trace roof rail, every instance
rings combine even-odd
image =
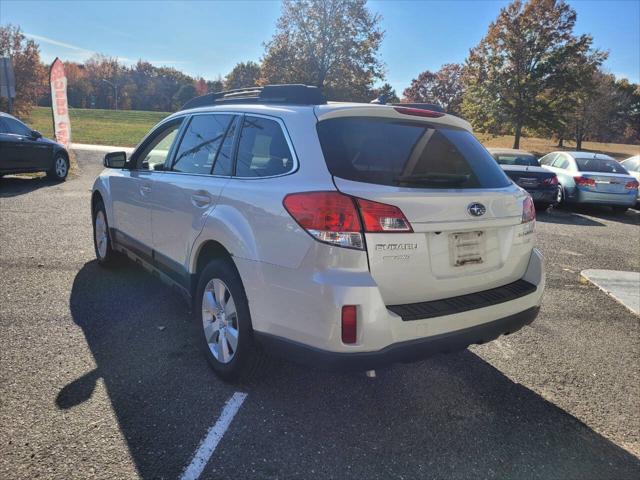
[[[221,104],[240,103],[256,103],[260,104],[271,103],[305,105],[311,105],[326,104],[326,99],[318,87],[299,84],[284,84],[282,85],[268,85],[261,87],[256,86],[212,93],[197,97],[190,100],[183,105],[182,110],[194,108]]]

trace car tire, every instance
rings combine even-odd
[[[565,197],[564,188],[561,186],[559,186],[555,204],[559,207],[563,206],[565,202]]]
[[[51,179],[57,181],[64,181],[68,175],[69,169],[69,161],[67,157],[62,153],[58,153],[54,159],[52,168],[47,172],[47,176]]]
[[[106,212],[103,201],[100,199],[95,202],[92,214],[93,220],[93,236],[94,248],[97,261],[101,266],[110,267],[116,265],[120,259],[118,253],[113,250],[111,240],[109,233],[109,227]]]
[[[263,353],[254,340],[250,312],[246,295],[241,279],[231,259],[221,258],[212,261],[206,266],[199,277],[194,308],[195,317],[199,319],[199,342],[212,369],[223,381],[232,382],[249,379],[262,362]]]
[[[619,206],[613,206],[612,209],[614,214],[621,215],[627,212],[628,208],[629,207]]]

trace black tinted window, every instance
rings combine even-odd
[[[20,122],[14,119],[8,117],[4,117],[3,120],[8,128],[10,133],[25,136],[29,136],[31,133],[31,129],[26,126]]]
[[[421,188],[498,188],[510,185],[509,180],[491,156],[472,134],[462,129],[448,128],[421,123],[361,117],[334,119],[320,122],[317,127],[325,160],[332,175],[351,180],[376,184],[410,186]]]
[[[181,142],[172,169],[173,171],[199,174],[210,174],[219,150],[233,116],[221,114],[197,115],[192,118]]]
[[[537,160],[535,156],[523,154],[493,154],[499,164],[504,165],[532,166],[537,166],[539,165]]]
[[[0,118],[0,133],[9,133],[9,131],[8,127],[4,122],[1,116]]]
[[[277,121],[262,118],[246,116],[244,120],[238,148],[236,173],[237,177],[264,177],[284,174],[290,171],[293,165],[293,158],[281,128]]]
[[[579,171],[591,172],[614,173],[628,174],[628,172],[620,163],[613,159],[589,158],[576,158],[576,163]]]

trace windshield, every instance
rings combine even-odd
[[[588,172],[615,173],[628,174],[627,170],[617,161],[613,159],[589,158],[576,158],[576,163],[579,171]]]
[[[510,181],[486,150],[471,133],[465,130],[432,125],[424,123],[365,117],[348,117],[326,120],[318,123],[317,129],[325,160],[332,175],[349,180],[386,185],[420,188],[500,188],[510,186]]]
[[[504,165],[531,166],[539,166],[538,161],[535,156],[526,154],[494,154],[494,157],[499,164]]]

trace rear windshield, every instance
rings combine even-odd
[[[531,166],[539,166],[538,162],[535,156],[531,155],[521,154],[493,154],[499,164],[504,165]]]
[[[432,125],[423,123],[364,117],[347,117],[318,122],[317,129],[324,156],[330,173],[337,177],[354,181],[386,185],[421,188],[500,188],[510,186],[510,181],[491,156],[472,134],[465,130]]]
[[[576,158],[576,163],[579,171],[590,172],[613,173],[628,174],[627,170],[618,162],[612,159],[586,158]]]

